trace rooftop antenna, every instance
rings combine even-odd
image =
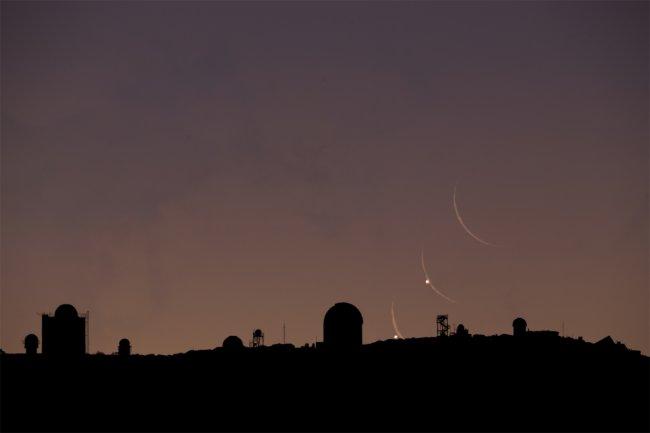
[[[284,322],[283,323],[283,344],[286,344],[286,326]]]

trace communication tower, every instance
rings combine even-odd
[[[436,323],[437,335],[439,337],[445,336],[449,336],[450,330],[450,328],[448,320],[448,315],[444,314],[446,315],[438,315],[436,319]]]

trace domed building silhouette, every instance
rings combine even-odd
[[[74,356],[86,354],[86,316],[80,316],[74,306],[67,304],[63,304],[56,309],[53,316],[42,314],[42,352],[44,355],[67,356]]]
[[[229,336],[223,341],[222,346],[223,348],[229,350],[236,350],[243,349],[244,347],[242,340],[238,337],[236,336]]]
[[[513,335],[516,336],[522,336],[526,334],[527,330],[527,324],[526,322],[523,318],[519,317],[514,320],[512,324],[513,328]]]
[[[39,341],[38,337],[34,334],[30,334],[25,337],[24,341],[24,345],[25,349],[27,355],[36,355],[38,350],[39,345]]]
[[[78,313],[75,307],[70,304],[61,304],[55,311],[54,316],[59,319],[64,319],[69,320],[79,317]]]
[[[352,304],[342,302],[336,304],[329,309],[325,315],[323,324],[324,336],[324,346],[328,348],[339,349],[359,348],[362,344],[362,332],[363,318],[361,312]]]
[[[131,353],[131,344],[129,340],[125,338],[124,338],[119,341],[118,346],[118,355],[121,356],[129,356]]]

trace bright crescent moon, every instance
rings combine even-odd
[[[427,272],[424,260],[423,251],[421,251],[421,264],[425,277],[425,284],[428,286],[439,295],[447,300],[452,303],[456,303],[456,301],[452,299],[443,293],[434,286]]]
[[[395,316],[394,309],[394,302],[391,302],[391,313],[392,323],[395,333],[400,339],[404,339],[403,335],[400,332],[398,328]]]
[[[459,223],[470,236],[479,242],[484,244],[490,246],[496,247],[497,246],[484,240],[479,237],[472,232],[467,226],[464,222],[459,212],[456,199],[456,186],[454,186],[453,197],[453,205],[456,217]]]

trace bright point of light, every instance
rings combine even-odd
[[[398,339],[398,336],[396,335],[394,335],[394,339]]]
[[[425,284],[430,284],[430,280],[428,279],[426,279],[425,282]]]

